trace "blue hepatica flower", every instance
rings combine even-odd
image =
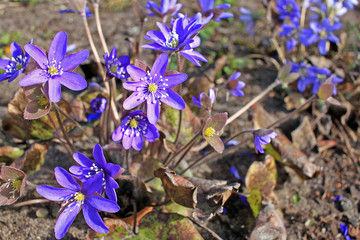
[[[233,14],[224,11],[232,6],[230,4],[226,3],[221,4],[216,6],[214,6],[214,0],[198,0],[198,2],[202,10],[202,11],[205,16],[210,16],[208,15],[213,14],[213,19],[216,21],[220,21],[221,19],[232,18],[233,16]]]
[[[276,137],[277,135],[275,131],[268,129],[260,129],[253,132],[254,136],[254,140],[255,148],[256,152],[264,153],[264,151],[261,145],[262,144],[269,144],[271,141],[271,139]]]
[[[283,20],[284,19],[289,18],[292,23],[297,26],[299,25],[300,13],[300,7],[297,5],[296,0],[277,0],[276,8],[279,14],[279,18]]]
[[[330,70],[325,68],[319,68],[315,66],[308,66],[303,62],[299,64],[295,63],[292,63],[292,67],[291,72],[296,72],[300,73],[300,76],[298,80],[297,86],[300,92],[304,92],[306,89],[307,85],[309,85],[313,84],[312,93],[315,94],[318,92],[319,87],[329,79],[331,79],[330,84],[332,84],[339,83],[343,81],[343,79],[331,74]],[[336,86],[335,86],[333,92],[334,96],[335,95],[337,94],[337,90]]]
[[[105,225],[100,216],[97,210],[114,213],[120,210],[119,206],[113,201],[102,197],[96,194],[96,191],[102,183],[101,176],[99,175],[95,177],[90,181],[81,184],[80,180],[76,179],[60,166],[55,169],[55,176],[57,181],[63,188],[59,188],[43,185],[38,186],[36,189],[40,195],[52,201],[64,201],[58,215],[57,221],[55,225],[55,237],[59,239],[63,238],[70,226],[81,209],[82,209],[85,220],[88,225],[97,232],[102,233],[107,233],[108,229]]]
[[[134,108],[146,101],[147,107],[147,115],[148,119],[151,124],[156,124],[159,118],[160,110],[160,101],[175,109],[182,110],[185,108],[185,103],[181,96],[172,90],[171,88],[183,82],[187,79],[187,75],[183,73],[169,75],[165,75],[168,63],[168,56],[165,54],[161,54],[156,59],[151,70],[146,72],[139,68],[132,65],[127,66],[127,70],[131,77],[135,81],[128,81],[123,84],[124,88],[134,92],[124,101],[123,106],[125,109],[129,110]]]
[[[287,37],[289,38],[287,42],[286,43],[286,48],[289,52],[290,51],[295,47],[297,43],[298,33],[298,28],[296,27],[292,24],[282,24],[281,26],[282,30],[279,34],[279,36],[283,37]]]
[[[237,80],[241,75],[241,73],[239,72],[235,72],[237,73],[232,74],[228,80],[226,84],[226,86],[229,90],[229,92],[233,95],[237,97],[242,97],[245,95],[243,91],[240,89],[243,89],[245,87],[245,83],[243,81]]]
[[[30,58],[29,54],[25,53],[24,55],[24,53],[20,46],[15,42],[12,42],[10,46],[11,56],[12,54],[12,60],[0,59],[0,69],[2,69],[6,72],[0,74],[0,81],[2,81],[8,79],[8,83],[12,81],[22,73],[27,66],[30,60]],[[28,44],[32,44],[32,40],[31,42]]]
[[[353,238],[351,238],[348,234],[348,225],[347,227],[344,223],[340,223],[340,229],[346,240],[353,240]]]
[[[343,3],[344,7],[345,7],[349,10],[353,10],[356,5],[358,5],[358,0],[344,0]]]
[[[129,56],[122,56],[118,58],[117,57],[117,51],[115,47],[114,47],[111,52],[109,56],[107,52],[104,56],[106,69],[108,74],[119,79],[126,79],[130,76],[129,75],[126,70],[127,66],[130,64],[130,60]]]
[[[106,98],[97,98],[93,99],[90,103],[90,108],[93,113],[102,113],[104,112],[106,108],[107,102]]]
[[[340,22],[337,22],[332,25],[330,25],[330,20],[328,19],[324,19],[320,24],[317,22],[311,22],[310,25],[310,29],[306,29],[306,28],[301,31],[299,38],[300,43],[305,44],[303,45],[308,46],[318,41],[319,41],[318,46],[320,54],[324,55],[326,54],[328,50],[327,45],[327,41],[334,42],[332,43],[337,43],[340,39],[331,32],[341,29],[342,25]]]
[[[156,16],[162,18],[164,22],[165,21],[167,16],[172,16],[176,15],[181,8],[183,4],[177,3],[177,0],[162,0],[160,6],[158,6],[155,2],[151,1],[147,1],[147,3],[146,8],[151,12],[147,15],[150,16]]]
[[[193,102],[197,107],[202,108],[208,108],[210,109],[215,101],[216,96],[215,92],[211,87],[209,90],[209,94],[207,94],[203,92],[200,93],[198,99],[197,98],[193,96],[192,99]]]
[[[88,18],[92,16],[91,12],[87,6],[86,5],[84,10],[86,18]],[[63,9],[65,10],[60,10],[59,13],[76,13],[77,11],[73,9]],[[84,13],[79,13],[80,15]]]
[[[118,141],[122,139],[122,144],[125,149],[129,149],[132,147],[139,152],[142,148],[143,144],[143,136],[147,142],[154,142],[156,138],[159,138],[160,136],[159,132],[155,126],[149,122],[147,117],[143,113],[140,109],[131,113],[125,117],[122,121],[120,125],[114,132],[112,136],[113,141]]]
[[[84,182],[90,181],[95,177],[101,176],[98,181],[101,183],[96,190],[100,194],[104,188],[107,196],[112,200],[116,202],[117,198],[115,191],[119,186],[113,178],[122,173],[122,168],[118,165],[107,163],[103,153],[102,147],[98,144],[96,144],[93,150],[93,154],[95,161],[93,161],[83,154],[79,152],[73,154],[73,159],[81,166],[71,166],[69,170],[77,177]]]
[[[65,56],[67,45],[67,34],[63,31],[56,34],[51,44],[47,55],[39,48],[31,44],[28,44],[24,47],[26,52],[36,61],[40,68],[33,71],[24,77],[19,82],[19,86],[25,87],[37,84],[44,84],[44,89],[46,90],[51,102],[59,102],[61,98],[61,86],[63,85],[72,90],[77,91],[83,90],[87,85],[87,81],[79,74],[72,72],[73,69],[86,60],[89,55],[89,50],[83,50],[77,53]]]
[[[256,20],[257,20],[256,16],[248,9],[244,8],[240,8],[240,12],[243,14],[240,16],[239,15],[239,20],[245,23],[246,23],[245,31],[246,31],[252,35],[254,34],[255,19]]]
[[[199,61],[207,62],[206,58],[198,52],[192,50],[200,45],[200,38],[196,35],[203,25],[198,23],[196,19],[192,20],[190,23],[187,18],[181,17],[171,22],[171,30],[165,24],[158,22],[157,25],[161,31],[157,31],[153,30],[147,32],[146,36],[144,38],[148,40],[153,42],[142,46],[143,48],[157,50],[163,52],[179,52],[187,59],[196,65],[201,66]]]

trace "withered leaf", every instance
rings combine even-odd
[[[40,168],[43,164],[45,159],[45,156],[49,148],[48,142],[43,145],[38,143],[34,143],[25,153],[24,155],[17,159],[13,162],[12,166],[20,169],[25,172],[25,173],[30,174],[40,169]]]
[[[246,186],[249,191],[258,190],[261,194],[264,199],[267,199],[273,191],[275,189],[277,177],[277,171],[275,161],[273,157],[268,154],[265,158],[264,163],[257,161],[253,162],[249,168],[245,178]]]
[[[166,193],[169,198],[173,201],[183,206],[190,208],[195,208],[197,201],[197,188],[187,179],[180,176],[176,175],[174,171],[172,171],[167,168],[158,168],[154,173],[155,176],[161,179]]]
[[[262,240],[269,239],[286,240],[287,236],[286,229],[282,220],[278,213],[273,204],[269,203],[266,207],[261,210],[255,222],[255,226],[250,235],[249,239],[252,240]]]
[[[216,215],[217,212],[221,213],[223,210],[223,206],[228,199],[231,195],[233,191],[239,189],[241,183],[234,183],[228,184],[227,181],[221,180],[210,180],[199,178],[194,177],[189,179],[197,188],[197,202],[193,216],[197,221],[203,222],[207,221]]]
[[[291,136],[293,140],[293,144],[298,148],[309,153],[316,145],[316,139],[310,120],[308,116],[306,116],[302,118],[302,120],[300,126],[298,126],[295,130],[291,132]]]

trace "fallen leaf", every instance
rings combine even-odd
[[[282,240],[286,240],[287,236],[286,229],[284,223],[278,213],[273,204],[269,203],[265,208],[261,210],[255,221],[255,225],[250,235],[249,240],[264,240],[271,239]]]
[[[316,146],[316,139],[310,120],[308,116],[306,116],[302,118],[302,120],[300,126],[293,131],[291,133],[291,138],[292,136],[294,146],[308,153],[310,153],[312,149]]]
[[[8,146],[4,146],[0,147],[0,162],[2,162],[8,164],[12,163],[15,159],[19,158],[24,152],[24,150],[16,147]]]
[[[43,145],[38,143],[34,143],[25,153],[24,155],[14,161],[11,166],[18,168],[25,172],[26,174],[30,174],[40,169],[40,168],[43,164],[45,160],[45,156],[49,148],[48,142]]]

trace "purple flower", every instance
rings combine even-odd
[[[80,180],[76,179],[60,166],[55,169],[55,176],[57,181],[63,188],[57,188],[45,185],[41,185],[36,188],[37,192],[42,196],[52,201],[64,201],[58,215],[57,221],[55,225],[55,237],[59,239],[63,238],[75,218],[82,208],[85,220],[88,225],[97,232],[102,233],[107,233],[108,229],[105,225],[100,216],[97,210],[115,213],[120,210],[119,206],[113,201],[102,197],[96,194],[97,189],[101,186],[102,180],[101,181],[102,176],[98,175],[89,181],[82,184]]]
[[[69,170],[74,174],[81,180],[85,182],[89,181],[95,177],[101,176],[100,184],[96,190],[100,194],[104,188],[107,196],[112,200],[116,202],[117,198],[115,191],[119,186],[113,178],[122,173],[122,168],[118,165],[107,163],[103,153],[102,147],[98,144],[96,144],[93,150],[93,154],[95,161],[91,160],[83,154],[79,152],[73,154],[73,159],[81,166],[71,166]]]
[[[279,34],[279,36],[284,37],[288,37],[289,39],[286,44],[286,48],[289,52],[290,51],[295,47],[297,43],[298,33],[298,28],[292,24],[282,24],[281,26],[282,30]]]
[[[92,16],[91,12],[87,6],[85,6],[84,11],[85,12],[79,12],[80,15],[85,14],[86,18],[88,18]],[[76,13],[77,11],[73,9],[63,9],[65,10],[60,10],[59,13]]]
[[[354,8],[354,6],[358,5],[358,0],[344,0],[343,3],[344,7],[345,7],[349,10],[353,10]]]
[[[124,101],[123,106],[125,109],[129,110],[134,108],[146,101],[147,107],[147,113],[148,119],[151,124],[156,124],[159,118],[160,110],[160,101],[175,109],[182,110],[185,108],[185,103],[181,96],[169,88],[171,88],[187,80],[187,75],[183,73],[169,75],[165,75],[168,63],[168,56],[165,54],[161,54],[156,59],[151,70],[146,72],[143,70],[133,65],[128,65],[127,70],[131,77],[135,81],[128,81],[123,84],[124,88],[134,92]]]
[[[146,8],[151,12],[147,15],[150,16],[157,16],[163,19],[164,22],[168,16],[173,16],[181,9],[182,5],[183,4],[177,3],[177,0],[162,0],[160,6],[158,6],[155,2],[151,1],[147,1],[147,3]]]
[[[199,94],[199,98],[197,100],[197,98],[193,96],[192,99],[193,103],[198,107],[200,108],[204,108],[208,110],[210,110],[214,102],[216,97],[215,92],[212,88],[209,89],[209,93],[207,96],[207,94],[203,92]]]
[[[147,142],[154,142],[156,138],[159,138],[160,136],[159,132],[155,126],[149,122],[147,117],[143,113],[140,109],[131,113],[125,117],[122,121],[120,125],[114,132],[112,136],[113,141],[118,141],[122,139],[122,144],[125,149],[129,149],[132,147],[139,152],[142,148],[143,144],[143,136]]]
[[[106,98],[97,98],[93,99],[90,103],[90,108],[93,113],[102,113],[104,112],[106,108],[107,102]]]
[[[324,55],[326,54],[328,50],[326,44],[327,46],[327,41],[333,42],[335,43],[339,41],[339,38],[332,33],[331,32],[335,31],[341,28],[342,24],[339,22],[335,23],[332,25],[330,25],[330,20],[327,18],[320,23],[316,22],[311,22],[310,25],[310,29],[306,29],[306,28],[301,31],[299,38],[300,43],[305,44],[303,45],[308,46],[318,41],[319,41],[318,46],[320,54]]]
[[[233,14],[224,11],[232,6],[230,4],[226,3],[220,4],[214,7],[214,0],[198,0],[198,2],[201,8],[203,13],[206,16],[210,16],[208,15],[213,14],[213,17],[215,21],[220,21],[221,19],[232,18],[233,16]]]
[[[262,144],[268,144],[271,142],[271,138],[275,138],[277,135],[275,132],[275,131],[268,129],[260,129],[253,132],[254,136],[254,140],[255,148],[256,152],[264,153],[264,151],[261,145]]]
[[[239,17],[239,20],[245,23],[246,23],[245,31],[246,31],[252,35],[254,34],[254,27],[256,18],[255,14],[254,14],[248,9],[244,8],[240,8],[240,12],[243,14]]]
[[[114,47],[111,52],[109,56],[107,52],[104,56],[105,60],[105,64],[107,71],[108,74],[119,79],[126,79],[130,76],[129,75],[126,70],[127,66],[130,64],[130,60],[129,56],[122,56],[118,58],[117,57],[117,51],[115,47]]]
[[[300,13],[300,8],[297,4],[295,0],[277,0],[277,3],[276,8],[279,14],[279,19],[284,19],[289,18],[294,25],[297,26],[299,25]]]
[[[243,180],[242,179],[240,176],[238,169],[234,166],[233,165],[229,167],[231,168],[229,169],[231,174],[237,179],[239,180]]]
[[[243,81],[237,80],[241,75],[241,73],[239,72],[235,72],[237,73],[232,74],[228,80],[226,84],[227,89],[229,89],[230,93],[235,96],[238,97],[242,97],[245,95],[244,93],[241,89],[245,87],[245,83]]]
[[[162,23],[158,22],[157,25],[161,31],[157,31],[153,30],[147,32],[146,36],[144,38],[148,40],[153,42],[142,46],[143,48],[157,50],[163,52],[179,52],[187,59],[196,65],[201,67],[200,61],[207,62],[204,56],[192,49],[200,46],[200,38],[196,35],[203,25],[198,23],[199,22],[195,19],[190,22],[187,18],[181,17],[171,22],[171,29]]]
[[[29,62],[30,58],[28,53],[24,53],[20,46],[15,42],[12,42],[10,46],[11,56],[12,54],[12,60],[0,59],[0,69],[2,69],[6,72],[0,74],[0,81],[2,81],[8,79],[8,83],[12,81],[22,73],[27,66]],[[32,44],[32,40],[31,42],[28,44]]]
[[[67,43],[67,34],[63,31],[58,33],[57,33],[52,42],[49,49],[48,55],[46,56],[41,49],[31,44],[28,44],[24,47],[26,52],[36,61],[40,68],[33,71],[19,81],[20,86],[24,87],[36,84],[44,84],[44,89],[47,91],[50,101],[55,102],[59,102],[61,98],[61,84],[68,88],[75,91],[83,90],[87,85],[86,80],[80,75],[71,71],[73,69],[86,60],[89,54],[89,50],[83,50],[77,53],[65,56]]]

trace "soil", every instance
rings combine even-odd
[[[340,222],[359,228],[360,210],[360,178],[353,165],[341,134],[321,137],[338,141],[337,145],[319,154],[308,151],[317,157],[312,158],[313,163],[321,169],[320,175],[302,182],[292,169],[277,162],[278,177],[275,192],[277,199],[276,205],[282,214],[287,233],[287,239],[344,239],[340,230]],[[76,50],[89,49],[81,19],[77,14],[59,14],[58,11],[68,8],[66,0],[56,0],[52,1],[40,1],[34,6],[19,4],[0,3],[0,36],[6,32],[19,34],[18,44],[23,45],[33,38],[36,45],[48,47],[54,34],[60,31],[66,31],[69,37],[68,44],[76,44]],[[0,208],[0,239],[54,239],[54,227],[56,220],[56,212],[59,207],[58,203],[43,203],[19,207],[5,206]],[[260,23],[254,38],[240,31],[236,23],[222,22],[214,34],[201,45],[203,55],[212,52],[213,60],[218,59],[221,55],[231,54],[239,58],[251,53],[259,53],[273,54],[273,50],[268,47],[269,37],[265,31],[266,25]],[[246,83],[244,98],[230,96],[227,101],[225,92],[219,93],[214,112],[228,112],[230,116],[243,106],[274,81],[277,75],[277,71],[272,64],[262,59],[258,59],[241,69],[242,75],[240,79]],[[218,215],[208,222],[207,226],[224,239],[247,239],[254,225],[255,220],[250,209],[243,204],[235,194],[225,203],[226,212]],[[194,176],[210,179],[219,179],[234,182],[238,181],[229,171],[230,166],[235,165],[243,178],[253,160],[263,160],[263,155],[256,155],[251,142],[222,157],[217,157],[193,170]],[[121,10],[113,11],[101,9],[102,26],[108,46],[117,48],[119,54],[124,55],[129,53],[129,41],[134,41],[139,29],[131,7],[127,7]],[[29,176],[30,184],[18,202],[41,198],[35,191],[35,187],[40,184],[57,185],[51,170],[58,166],[66,168],[72,165],[72,160],[60,144],[55,141],[50,143],[50,148],[45,158],[45,163],[41,170]],[[279,87],[259,102],[273,117],[279,118],[288,113],[284,99],[285,91]],[[4,90],[0,96],[0,120],[8,117],[7,104],[18,89],[18,79],[11,83],[2,82]],[[63,239],[84,239],[89,229],[80,213]],[[225,129],[224,138],[243,129],[253,128],[250,110],[235,121],[230,129]],[[277,130],[288,136],[299,124],[304,116],[309,116],[313,121],[316,117],[311,108],[309,108]],[[359,164],[359,142],[352,140],[360,137],[358,127],[352,127],[352,132],[356,134],[352,139],[350,148],[355,156],[356,164]],[[215,66],[206,64],[200,68],[189,66],[187,73],[191,77],[197,77]],[[359,92],[352,101],[354,118],[349,124],[359,124]],[[95,19],[90,18],[89,23],[97,47],[101,50],[101,44],[96,35]],[[260,3],[253,1],[239,1],[241,6],[253,9],[261,7]],[[144,49],[142,60],[151,64],[154,56]],[[37,217],[36,213],[40,207],[50,211],[46,217]],[[198,228],[205,240],[215,238],[206,230]],[[87,81],[92,82],[100,82],[99,78],[88,72]],[[346,16],[356,22],[359,8]],[[333,119],[340,119],[335,110],[325,113]],[[156,25],[154,19],[148,19],[147,30]],[[80,149],[91,150],[80,141],[75,144]],[[197,5],[192,3],[184,11],[193,12]],[[334,202],[333,197],[344,195],[340,202]],[[93,56],[85,63],[85,68],[91,64]],[[238,7],[233,7],[232,11],[239,15]],[[209,84],[213,86],[225,79],[221,79]],[[223,44],[216,44],[226,36],[227,37]],[[320,133],[316,131],[317,137],[321,140]],[[195,89],[197,94],[204,89]],[[241,186],[240,192],[245,191],[245,187]],[[347,86],[358,83],[347,82]],[[345,84],[339,91],[345,90]],[[247,138],[240,137],[239,142]],[[140,1],[144,6],[146,1]]]

